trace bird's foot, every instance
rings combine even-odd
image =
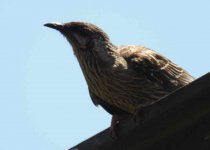
[[[112,115],[111,123],[110,130],[111,131],[109,131],[112,138],[116,139],[118,136],[118,128],[120,121],[125,120],[129,118],[129,116],[125,115],[117,115],[116,114]]]
[[[120,121],[120,119],[118,115],[113,115],[111,120],[110,133],[111,137],[113,138],[117,138],[118,137],[117,128],[118,125]]]
[[[140,106],[136,109],[133,120],[135,121],[133,122],[137,122],[138,119],[143,120],[144,116],[144,113],[143,108],[144,107]]]

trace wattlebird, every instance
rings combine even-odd
[[[140,108],[150,105],[159,100],[164,96],[168,95],[169,93],[186,85],[195,79],[190,74],[167,58],[158,53],[157,52],[143,46],[128,45],[124,46],[117,46],[113,44],[106,33],[101,29],[93,24],[81,22],[71,22],[69,23],[47,23],[45,26],[55,29],[61,32],[72,46],[74,53],[77,58],[87,83],[91,99],[95,105],[100,105],[108,112],[112,115],[111,132],[114,136],[116,133],[116,126],[119,122],[121,116],[128,115],[135,115]]]

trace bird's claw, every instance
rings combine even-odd
[[[134,122],[137,122],[140,117],[141,121],[142,119],[143,121],[144,115],[143,107],[141,106],[139,106],[136,110],[133,118]]]
[[[118,136],[117,130],[119,122],[120,122],[120,117],[117,115],[113,115],[112,117],[110,129],[109,131],[112,138],[116,139]]]

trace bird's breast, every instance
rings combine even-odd
[[[86,79],[90,90],[101,99],[108,103],[117,107],[130,113],[135,113],[135,111],[139,106],[140,105],[146,105],[158,99],[166,94],[167,93],[157,85],[152,84],[143,76],[138,76],[131,72],[127,71],[126,72],[102,73],[92,72],[92,74],[87,75]],[[153,93],[150,92],[152,91]]]

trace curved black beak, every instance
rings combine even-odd
[[[44,26],[55,29],[60,31],[61,30],[63,29],[64,25],[62,23],[58,23],[52,22],[53,23],[48,23],[44,24]]]

